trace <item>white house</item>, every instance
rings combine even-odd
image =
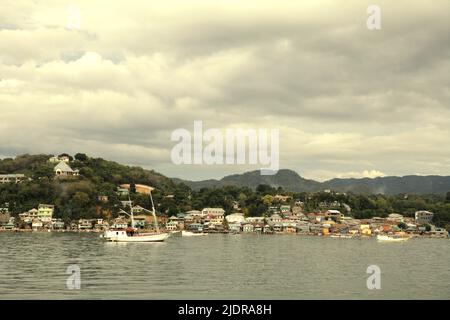
[[[55,166],[54,171],[57,177],[58,176],[77,176],[79,175],[79,171],[78,169],[74,170],[65,162],[61,161]]]
[[[222,216],[222,219],[225,213],[224,209],[220,208],[204,208],[202,211],[202,215],[205,216],[213,216],[218,217]]]
[[[404,219],[403,215],[394,213],[390,214],[389,213],[387,220],[395,222],[403,222],[404,220]]]
[[[0,184],[11,183],[16,183],[16,184],[26,180],[27,179],[25,175],[23,174],[0,174]]]
[[[229,224],[238,223],[243,223],[245,221],[245,217],[244,217],[243,213],[234,213],[225,217],[225,218]]]
[[[433,219],[434,213],[427,211],[418,211],[416,212],[415,213],[415,219],[416,223],[420,224],[431,223]]]

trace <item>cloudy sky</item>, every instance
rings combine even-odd
[[[181,127],[193,131],[193,120],[202,120],[205,128],[263,128],[280,130],[280,167],[293,169],[303,176],[320,180],[337,177],[421,174],[450,175],[450,0],[418,1],[358,1],[202,0],[128,1],[54,0],[37,1],[7,0],[0,3],[0,157],[29,153],[84,153],[129,164],[152,168],[169,176],[193,179],[217,178],[261,166],[206,165],[178,166],[171,163],[170,152],[175,143],[170,140],[172,131]],[[371,3],[381,7],[381,30],[367,30],[367,8]],[[79,10],[79,27],[76,19]]]

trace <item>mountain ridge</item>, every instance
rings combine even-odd
[[[390,176],[371,178],[366,177],[362,178],[335,178],[322,182],[304,178],[294,171],[289,169],[281,169],[275,175],[269,176],[262,176],[258,170],[246,172],[241,174],[235,174],[226,176],[221,179],[211,179],[199,181],[194,181],[172,178],[175,183],[184,183],[193,189],[198,190],[202,188],[218,188],[229,185],[248,187],[254,189],[261,184],[265,184],[275,187],[282,187],[284,190],[294,192],[315,192],[329,189],[338,192],[348,192],[368,194],[401,194],[405,193],[420,194],[445,194],[450,191],[450,176],[430,175],[420,176],[422,175]]]

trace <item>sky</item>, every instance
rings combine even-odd
[[[174,130],[182,128],[192,132],[194,121],[202,121],[204,128],[224,130],[230,128],[277,129],[280,136],[280,167],[295,170],[302,176],[321,181],[336,177],[369,177],[417,174],[450,175],[450,0],[418,1],[357,0],[339,1],[313,0],[309,1],[251,0],[79,1],[44,0],[40,1],[5,0],[0,5],[0,157],[10,157],[26,153],[81,153],[156,170],[170,177],[199,180],[259,169],[261,165],[175,165],[171,159],[171,151],[175,144],[170,138]],[[381,30],[368,30],[366,23],[368,18],[367,7],[372,4],[378,5],[381,11]]]

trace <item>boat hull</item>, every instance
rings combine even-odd
[[[150,234],[141,234],[130,236],[125,232],[107,231],[104,236],[104,239],[111,242],[162,242],[169,238],[170,234],[166,233]]]

